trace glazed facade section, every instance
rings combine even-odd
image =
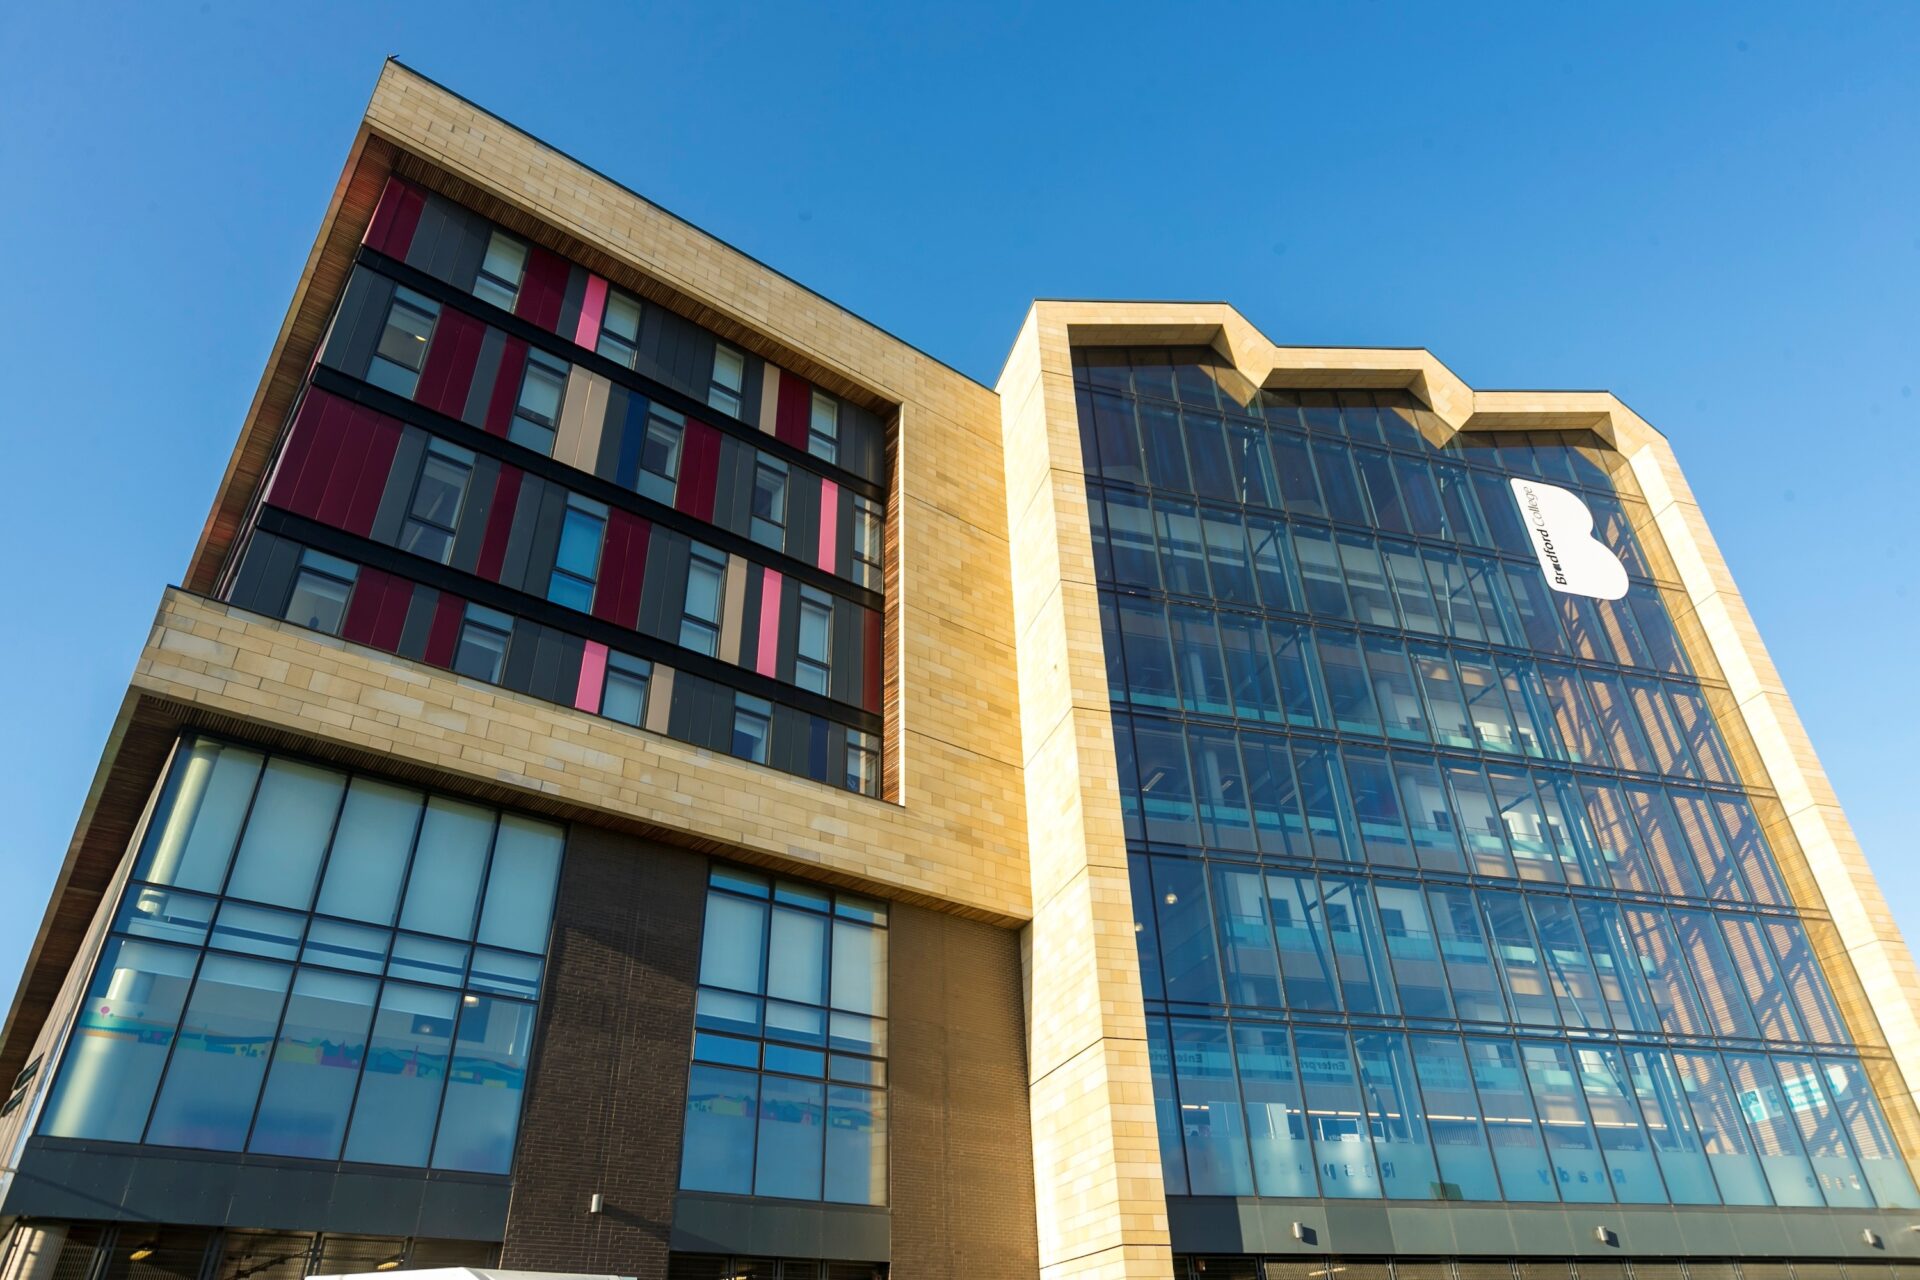
[[[1077,351],[1075,370],[1163,1163],[1169,1195],[1915,1208],[1917,1193],[1815,956],[1808,920],[1795,906],[1710,708],[1716,688],[1692,669],[1661,597],[1657,548],[1642,547],[1591,438],[1560,436],[1436,448],[1423,410],[1402,393],[1254,393],[1208,351]],[[1549,591],[1507,485],[1517,475],[1578,491],[1632,582],[1624,600],[1604,601]]]
[[[885,484],[884,425],[874,416],[442,198],[390,179],[252,520],[252,534],[223,592],[235,604],[462,674],[870,795],[880,790]]]
[[[204,737],[182,740],[133,865],[37,1127],[47,1137],[500,1174],[511,1166],[563,846],[560,826]]]

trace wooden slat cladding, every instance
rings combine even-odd
[[[182,585],[202,594],[212,592],[240,533],[351,268],[353,260],[392,167],[394,148],[362,128],[354,145],[243,424]]]

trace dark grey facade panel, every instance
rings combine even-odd
[[[484,429],[486,418],[499,372],[507,340],[504,331],[488,325],[484,335],[475,368],[475,372],[461,416],[461,421],[478,429]]]
[[[730,742],[733,692],[717,683],[682,672],[676,674],[669,717],[669,736],[709,749],[724,750]]]
[[[821,512],[822,484],[819,475],[794,468],[788,485],[787,504],[787,523],[783,550],[788,554],[810,565],[817,560]]]
[[[556,332],[563,336],[570,338],[576,333],[584,302],[588,273],[583,267],[573,263],[569,268],[568,280],[563,293],[562,303]]]
[[[615,482],[630,408],[635,395],[626,388],[614,383],[608,395],[598,451],[592,472],[601,479]]]
[[[400,656],[418,661],[424,659],[429,636],[440,593],[431,587],[416,584],[404,622],[398,650]]]
[[[643,633],[674,642],[678,642],[680,618],[685,599],[686,582],[691,543],[686,536],[657,525],[651,528],[637,629]]]
[[[840,440],[837,457],[841,466],[869,480],[880,482],[884,480],[884,425],[878,417],[865,409],[842,400],[840,410]]]
[[[562,486],[548,484],[538,511],[521,590],[542,598],[546,597],[557,555],[558,542],[566,508],[568,493]]]
[[[499,461],[486,455],[476,455],[469,496],[463,506],[456,532],[451,560],[452,567],[470,573],[475,572],[484,541],[488,519],[495,503],[501,465]]]
[[[752,445],[729,436],[722,436],[718,461],[713,524],[742,536],[748,536],[750,524],[750,511],[753,470],[759,452]]]
[[[809,751],[809,715],[796,709],[776,704],[773,709],[769,762],[772,766],[785,772],[806,776],[809,772],[807,766]]]
[[[547,629],[525,619],[515,619],[507,652],[501,682],[502,686],[517,692],[531,693],[538,662],[540,645]]]
[[[428,434],[418,427],[404,426],[371,531],[372,540],[390,545],[398,543],[429,441]]]
[[[891,1217],[885,1208],[763,1200],[684,1193],[675,1202],[670,1247],[674,1252],[730,1254],[869,1262],[886,1262],[891,1252]],[[935,1274],[965,1274],[943,1270]]]
[[[271,534],[256,530],[250,538],[229,598],[233,604],[245,609],[278,616],[287,601],[300,550],[296,544]]]
[[[428,194],[420,220],[406,257],[407,264],[458,288],[471,290],[492,231],[490,224],[478,214],[433,194]]]
[[[757,667],[757,646],[766,569],[750,562],[747,567],[741,624],[741,665],[751,668]]]
[[[836,521],[835,562],[831,569],[839,576],[851,579],[854,569],[854,539],[855,519],[854,494],[843,486],[838,493],[836,509],[832,517]]]
[[[40,1138],[29,1139],[0,1215],[207,1227],[253,1228],[471,1240],[499,1240],[506,1229],[508,1179],[402,1169]]]
[[[762,399],[764,394],[766,361],[749,353],[743,353],[745,369],[743,377],[742,403],[740,413],[740,420],[748,425],[759,427],[766,425],[761,422]]]
[[[502,585],[514,590],[526,590],[529,559],[544,498],[549,484],[530,474],[523,476],[511,525],[500,580]]]
[[[869,611],[845,600],[833,600],[832,605],[832,623],[830,637],[830,660],[829,693],[836,700],[853,705],[859,705],[862,691],[864,629],[863,622]]]
[[[777,626],[777,649],[775,671],[777,678],[789,683],[793,680],[795,667],[800,596],[799,584],[789,580],[785,583],[781,594],[780,611]]]
[[[357,267],[350,277],[320,359],[322,364],[358,378],[364,376],[378,342],[395,286],[388,278]]]

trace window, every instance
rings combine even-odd
[[[767,763],[770,737],[771,705],[768,701],[741,693],[736,693],[731,749],[732,755],[760,764]]]
[[[876,796],[878,792],[880,769],[879,741],[875,735],[849,729],[847,743],[846,788],[868,796]]]
[[[402,286],[396,291],[366,377],[369,383],[410,399],[414,394],[439,311],[439,304]]]
[[[688,1190],[858,1204],[885,1204],[887,1182],[886,1103],[886,912],[883,904],[717,865],[711,873],[701,959],[680,1186]]]
[[[651,664],[645,660],[618,653],[609,653],[604,681],[600,715],[637,728],[644,723],[647,694],[651,676]]]
[[[637,365],[641,305],[637,300],[616,290],[609,290],[596,347],[598,353],[631,370]]]
[[[750,535],[755,542],[776,550],[784,548],[787,507],[787,487],[789,475],[786,464],[762,454],[756,460],[750,510]]]
[[[578,495],[569,495],[563,517],[555,564],[548,590],[549,601],[583,612],[591,611],[608,509],[602,504]]]
[[[741,413],[744,384],[745,360],[741,352],[722,344],[716,344],[713,369],[707,400],[710,405],[738,419]]]
[[[818,391],[814,391],[811,398],[808,444],[809,453],[831,463],[837,462],[837,451],[839,430],[837,401]]]
[[[883,583],[883,521],[879,505],[864,497],[856,497],[854,501],[853,574],[855,582],[872,590],[881,590]]]
[[[288,621],[330,635],[337,635],[342,625],[351,592],[357,576],[357,566],[311,549],[303,549],[288,604],[283,616]]]
[[[446,564],[451,557],[457,525],[472,478],[474,455],[469,451],[436,439],[429,445],[401,533],[400,546],[402,550]]]
[[[824,695],[829,693],[832,603],[825,594],[811,587],[802,587],[800,591],[799,620],[795,682],[802,688]]]
[[[456,673],[496,684],[500,681],[513,624],[513,619],[506,614],[468,602],[457,644],[453,665]]]
[[[636,488],[641,495],[666,505],[673,505],[681,459],[681,450],[685,427],[684,417],[675,411],[655,405],[651,410],[642,446]]]
[[[679,639],[680,646],[711,656],[717,654],[727,557],[711,547],[695,543],[692,548]]]
[[[528,250],[525,244],[496,229],[492,234],[472,291],[480,299],[508,311],[514,308],[523,278]]]
[[[562,850],[561,827],[282,757],[266,757],[205,739],[187,739],[177,750],[106,941],[41,1125],[48,1135],[505,1174],[513,1146]],[[408,867],[442,913],[401,910]],[[281,851],[292,851],[303,870],[289,876]],[[231,794],[247,778],[258,779],[257,793]],[[217,828],[217,849],[200,841],[208,827]]]
[[[543,454],[551,454],[557,431],[557,425],[568,371],[566,366],[544,353],[529,352],[514,417],[509,429],[509,439]]]

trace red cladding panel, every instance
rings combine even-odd
[[[365,238],[367,245],[392,258],[404,260],[417,227],[424,205],[424,193],[397,179],[388,179]]]
[[[419,404],[457,419],[463,412],[486,331],[485,323],[450,308],[443,309],[435,330],[414,398]]]
[[[402,427],[396,420],[362,408],[359,412],[364,421],[362,465],[347,514],[344,527],[358,536],[370,536],[402,434]]]
[[[454,657],[460,627],[464,616],[465,600],[443,591],[438,599],[424,655],[425,662],[439,667],[450,668]]]
[[[265,501],[276,506],[292,510],[301,474],[311,455],[315,434],[313,419],[318,414],[317,401],[319,393],[311,393],[296,416],[267,486]]]
[[[369,643],[378,623],[390,577],[380,571],[363,566],[359,571],[342,627],[341,636],[348,641],[364,644]]]
[[[485,429],[491,434],[502,437],[507,436],[513,412],[519,393],[528,347],[522,339],[508,338],[505,342],[485,421]]]
[[[339,528],[345,528],[371,433],[369,420],[364,410],[347,402],[337,402],[327,413],[325,423],[328,433],[338,441],[338,452],[328,473],[314,518],[326,524]]]
[[[375,647],[387,652],[397,652],[404,629],[405,619],[414,595],[415,584],[396,577],[389,577],[384,599],[381,605],[370,643]]]
[[[676,489],[675,504],[677,509],[700,520],[712,522],[721,438],[717,429],[695,420],[688,420],[683,447],[682,472]]]
[[[539,246],[532,246],[530,251],[521,287],[514,310],[516,315],[550,331],[557,331],[571,265],[567,260]]]
[[[650,538],[650,523],[626,511],[615,509],[610,514],[600,577],[593,610],[595,616],[630,629],[636,625],[646,557]]]
[[[326,491],[328,479],[341,451],[339,424],[348,409],[345,403],[323,393],[310,391],[296,422],[295,431],[303,431],[309,436],[310,442],[305,460],[288,496],[287,509],[309,517],[317,515]]]
[[[523,475],[520,469],[503,464],[489,511],[487,524],[475,571],[481,578],[497,582],[503,567]]]
[[[775,426],[775,438],[801,449],[807,448],[812,392],[812,385],[783,369],[780,374]]]
[[[882,630],[882,615],[877,611],[868,610],[863,620],[863,707],[870,712],[879,713],[881,709],[883,659]]]

